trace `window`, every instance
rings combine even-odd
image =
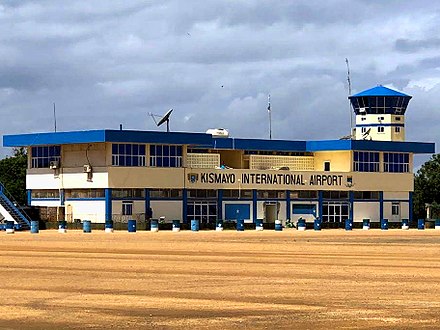
[[[401,129],[400,127],[395,127],[395,133],[400,133]]]
[[[145,150],[145,145],[141,144],[112,144],[112,166],[146,166]]]
[[[145,196],[144,189],[112,189],[112,198],[120,199],[125,198],[144,198]]]
[[[384,172],[397,173],[405,173],[409,172],[409,154],[407,153],[384,153]]]
[[[60,197],[60,191],[57,189],[53,189],[55,190],[32,190],[31,193],[31,198],[34,199],[44,199],[42,198],[59,199]]]
[[[379,172],[379,152],[368,152],[354,151],[354,171],[359,172]]]
[[[133,215],[133,202],[124,201],[122,204],[122,215]]]
[[[188,198],[197,198],[202,199],[217,198],[217,192],[216,190],[202,189],[189,189],[188,192]]]
[[[367,129],[365,128],[367,127],[362,127],[361,132],[364,133],[365,133]]]
[[[375,191],[355,191],[354,194],[354,199],[365,200],[379,200],[379,192]]]
[[[306,190],[304,191],[291,191],[290,194],[290,198],[293,199],[314,199],[318,198],[318,192],[313,190],[308,191]]]
[[[384,120],[384,117],[378,117],[378,121],[380,122]]]
[[[105,197],[105,193],[104,189],[68,189],[66,190],[65,191],[65,198],[68,199],[82,198],[86,199],[97,198],[103,198]]]
[[[182,196],[182,190],[176,189],[151,189],[150,192],[150,198],[166,198],[170,199],[175,198],[181,198]]]
[[[401,117],[396,116],[395,119],[396,121],[400,121],[401,119]]]
[[[361,117],[361,121],[365,121],[366,119],[366,117]]]
[[[49,168],[50,162],[55,161],[60,162],[61,154],[61,146],[40,146],[36,147],[31,147],[31,168]]]
[[[325,161],[324,164],[324,171],[330,171],[330,161]]]
[[[226,189],[228,190],[223,190],[223,198],[235,198],[233,199],[240,198],[252,198],[252,190],[245,190],[247,189],[240,190]]]
[[[285,199],[286,197],[286,193],[285,191],[275,190],[259,190],[261,191],[257,191],[257,195],[258,199],[269,199],[267,198],[276,199]]]
[[[384,127],[383,126],[379,126],[378,129],[378,133],[384,133]]]
[[[150,145],[150,166],[157,167],[182,167],[182,146],[170,145]]]
[[[400,204],[398,203],[392,203],[392,213],[393,217],[395,215],[399,215],[400,213]]]
[[[346,191],[323,191],[323,198],[326,199],[333,199],[331,200],[340,199],[348,199],[348,192]]]

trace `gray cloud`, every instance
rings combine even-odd
[[[228,127],[234,137],[268,137],[267,94],[271,93],[274,137],[285,139],[327,139],[338,138],[348,133],[349,123],[345,58],[349,57],[352,73],[353,93],[381,84],[390,85],[414,96],[408,112],[408,138],[412,140],[437,140],[436,136],[426,129],[426,120],[436,129],[439,82],[436,75],[440,65],[437,53],[439,39],[434,37],[439,28],[439,5],[432,2],[370,1],[231,1],[172,0],[166,1],[74,1],[64,2],[44,0],[40,1],[0,1],[0,130],[3,135],[52,130],[52,104],[56,101],[59,130],[76,130],[98,128],[117,128],[121,122],[128,129],[156,129],[147,112],[162,113],[171,107],[175,109],[171,125],[174,131],[203,131],[211,127]]]

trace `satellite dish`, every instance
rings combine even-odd
[[[166,115],[161,116],[150,113],[149,114],[153,119],[153,120],[158,127],[162,125],[162,124],[166,122],[167,124],[167,132],[169,132],[169,124],[170,116],[173,110],[174,109],[170,109],[164,114]],[[155,118],[156,117],[161,117],[161,118],[158,123]]]
[[[362,138],[364,140],[366,140],[369,136],[371,129],[370,127],[366,132],[363,133]]]

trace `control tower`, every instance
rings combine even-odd
[[[381,85],[348,97],[356,115],[355,140],[362,140],[397,141],[405,141],[405,113],[409,102],[412,97],[403,93],[391,89]]]

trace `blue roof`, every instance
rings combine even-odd
[[[373,96],[392,96],[409,97],[409,98],[413,97],[386,87],[380,85],[375,87],[361,92],[354,95],[350,96],[350,98],[352,97]]]
[[[120,130],[92,130],[88,131],[58,132],[11,135],[3,135],[3,147],[23,147],[43,145],[53,145],[112,142],[113,143],[149,143],[187,145],[194,147],[251,151],[265,151],[306,152],[348,150],[402,152],[423,153],[435,153],[435,144],[426,142],[401,142],[354,140],[340,140],[306,141],[251,139],[233,138],[213,138],[210,134],[202,133],[172,132],[146,131]]]
[[[212,145],[212,136],[204,133],[165,132],[151,131],[115,130],[90,130],[88,131],[57,132],[8,135],[3,136],[3,147],[10,147],[33,146],[41,145],[95,143],[113,142],[128,143],[153,143],[176,144],[199,145]]]

